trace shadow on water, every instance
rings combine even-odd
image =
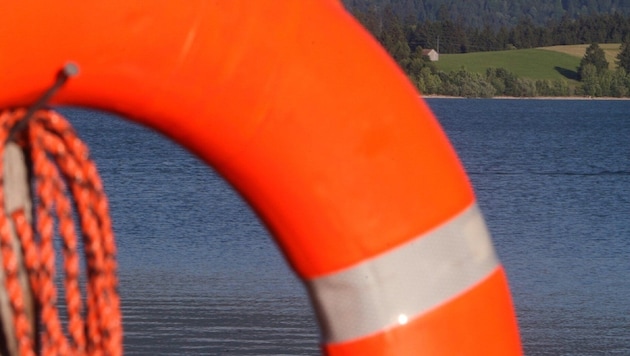
[[[572,80],[578,80],[578,75],[577,71],[555,66],[554,69],[566,78]]]

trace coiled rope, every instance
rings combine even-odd
[[[78,139],[70,124],[61,115],[49,110],[38,110],[23,129],[16,133],[10,131],[26,113],[22,108],[0,112],[0,158],[4,156],[5,144],[11,135],[30,156],[33,193],[35,202],[33,226],[29,223],[23,210],[9,212],[0,204],[0,247],[5,275],[5,285],[13,315],[19,355],[122,355],[122,329],[119,297],[117,292],[116,249],[106,197],[94,163],[90,160],[87,146]],[[55,285],[55,253],[54,248],[55,218],[63,252],[58,254],[63,260],[64,285],[67,314],[67,327],[62,325],[57,304],[57,289]],[[18,279],[18,267],[17,256],[22,252],[30,286],[35,300],[39,332],[33,329],[27,315],[23,297],[24,293]],[[23,251],[14,251],[9,222],[12,218]],[[81,228],[83,246],[81,250],[73,219],[73,204]],[[85,254],[85,285],[83,294],[80,283],[81,269],[80,250]],[[5,200],[4,186],[0,183],[0,202]],[[3,159],[0,159],[0,173],[5,171]],[[69,194],[75,200],[72,204]]]

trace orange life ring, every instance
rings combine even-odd
[[[5,3],[0,14],[0,107],[28,106],[52,83],[54,74],[69,60],[78,64],[81,72],[55,96],[53,103],[83,106],[114,112],[164,133],[193,152],[224,175],[262,216],[290,263],[306,285],[321,323],[324,352],[331,355],[493,355],[521,354],[520,340],[505,275],[494,252],[465,173],[433,115],[389,57],[335,0],[268,1],[154,0],[73,1],[69,0],[24,0]]]

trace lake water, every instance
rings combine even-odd
[[[526,355],[630,355],[630,151],[630,101],[580,101],[429,99],[428,101],[458,151],[473,184],[500,257],[509,275]],[[261,223],[247,206],[221,178],[195,158],[157,134],[102,113],[75,109],[62,109],[91,149],[108,193],[118,242],[126,354],[196,355],[319,355],[317,327],[303,287],[290,271]]]

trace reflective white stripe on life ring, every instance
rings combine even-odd
[[[344,342],[369,335],[397,325],[402,325],[463,292],[490,274],[499,264],[485,222],[477,205],[473,204],[463,212],[444,224],[400,247],[340,272],[308,281],[307,286],[318,312],[325,344]]]

